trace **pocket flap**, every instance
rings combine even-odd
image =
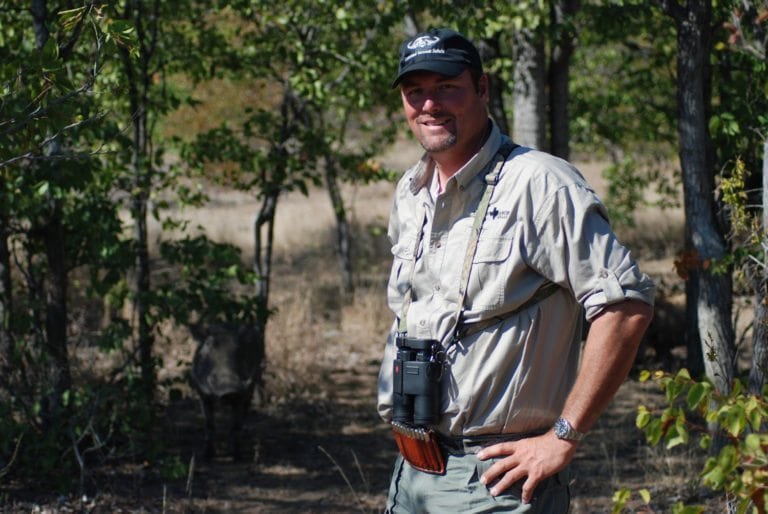
[[[478,263],[484,263],[503,262],[511,256],[512,238],[486,237],[487,238],[480,237],[473,262]]]

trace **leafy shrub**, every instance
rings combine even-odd
[[[692,379],[685,368],[675,374],[643,371],[640,381],[656,380],[665,394],[666,404],[663,408],[650,409],[642,404],[638,409],[636,424],[644,433],[649,444],[653,446],[664,444],[667,449],[690,443],[692,434],[696,436],[701,451],[710,453],[699,475],[703,485],[711,490],[721,492],[734,504],[737,513],[765,513],[768,502],[768,436],[765,432],[768,404],[764,395],[751,394],[739,380],[735,380],[730,393],[720,393],[707,379],[699,381]],[[622,512],[633,495],[628,489],[622,489],[614,495],[614,513]],[[705,507],[696,505],[686,505],[679,502],[669,511],[675,514],[689,514],[704,513]],[[637,491],[643,502],[650,508],[651,496],[647,489]]]

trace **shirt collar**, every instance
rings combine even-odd
[[[502,135],[496,123],[490,117],[491,130],[489,135],[485,142],[478,152],[451,177],[451,180],[455,179],[460,187],[466,187],[486,166],[495,155],[499,148],[502,142]],[[415,173],[410,185],[411,192],[415,195],[422,187],[429,187],[432,182],[435,168],[435,162],[425,153],[417,164]]]
[[[410,184],[410,189],[412,194],[416,195],[421,188],[428,187],[434,173],[435,164],[433,160],[425,153],[416,165],[416,169],[412,180]]]

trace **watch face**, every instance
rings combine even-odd
[[[563,439],[576,441],[580,440],[583,436],[583,434],[580,434],[573,429],[570,425],[568,421],[562,418],[558,418],[554,424],[554,428],[555,434],[558,438]]]
[[[554,426],[556,436],[560,438],[564,437],[567,431],[567,427],[565,426],[565,422],[562,418],[558,418],[555,423]]]

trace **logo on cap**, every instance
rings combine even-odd
[[[407,48],[413,50],[421,48],[425,48],[433,45],[440,41],[440,37],[425,35],[415,39],[407,44]]]
[[[417,34],[411,39],[402,43],[399,49],[400,60],[398,74],[391,87],[397,86],[405,75],[414,71],[428,71],[452,77],[459,75],[466,69],[473,69],[482,72],[482,63],[476,47],[465,37],[451,29],[445,28],[441,29],[433,29],[426,33]]]

